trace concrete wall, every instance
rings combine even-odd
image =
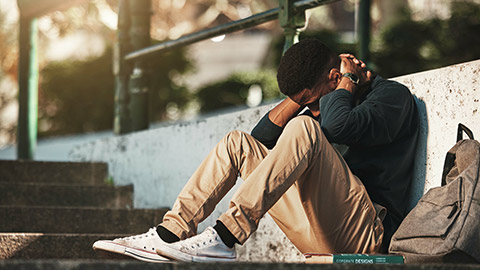
[[[421,115],[421,135],[417,149],[414,187],[412,197],[417,199],[430,188],[440,186],[444,160],[446,153],[456,141],[456,134],[458,123],[462,123],[469,127],[478,138],[480,134],[480,60],[478,60],[448,67],[395,78],[395,80],[406,85],[417,98],[417,102]]]
[[[134,184],[135,190],[135,207],[150,208],[166,206],[171,207],[177,195],[192,173],[214,145],[230,130],[235,129],[249,132],[255,124],[273,105],[260,107],[214,117],[203,120],[179,124],[124,136],[103,139],[78,146],[71,153],[71,159],[77,161],[108,161],[110,173],[117,185]],[[412,206],[425,190],[440,184],[443,161],[446,151],[455,143],[457,123],[461,122],[470,127],[476,135],[480,137],[480,120],[478,111],[480,95],[478,80],[480,73],[480,60],[435,70],[394,78],[409,87],[415,95],[420,109],[422,126],[415,171],[415,183],[411,202]],[[240,260],[267,261],[300,261],[302,257],[295,248],[273,222],[268,215],[261,221],[259,229],[238,251]],[[200,231],[207,225],[213,224],[218,215],[227,208],[230,193],[219,205],[210,218],[200,225]]]

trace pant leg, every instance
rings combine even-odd
[[[198,224],[211,214],[217,204],[228,192],[235,184],[238,176],[246,179],[251,172],[255,169],[268,153],[268,149],[263,145],[248,134],[238,131],[232,131],[225,136],[212,150],[191,177],[178,196],[171,210],[166,213],[163,220],[162,225],[175,234],[181,239],[187,238],[196,234]]]
[[[374,208],[362,183],[351,172],[341,156],[326,139],[320,128],[318,122],[307,116],[301,116],[293,119],[288,123],[274,148],[247,178],[245,182],[235,194],[231,201],[229,210],[219,218],[242,244],[255,231],[262,216],[268,211],[279,226],[301,252],[346,252],[371,253],[379,250],[383,235],[383,226],[376,216]]]

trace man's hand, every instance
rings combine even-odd
[[[370,82],[373,78],[372,73],[371,71],[367,69],[366,64],[362,61],[356,58],[354,55],[350,54],[340,54],[339,57],[341,58],[341,62],[340,73],[343,74],[347,73],[351,73],[355,74],[359,78],[359,82],[358,86],[361,86],[365,84]]]
[[[341,61],[340,72],[342,75],[346,73],[352,73],[356,75],[359,79],[358,85],[353,83],[347,78],[342,78],[336,89],[345,89],[353,94],[354,94],[358,91],[361,93],[368,88],[373,78],[372,72],[366,68],[366,64],[362,61],[358,59],[352,54],[340,54]]]

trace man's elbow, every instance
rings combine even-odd
[[[330,143],[338,143],[339,134],[338,133],[334,127],[327,125],[322,125],[321,128],[323,133],[327,139]]]
[[[351,135],[352,133],[351,131],[346,129],[347,128],[343,125],[339,126],[339,125],[334,126],[330,125],[322,125],[322,130],[325,136],[330,143],[345,144],[347,145],[353,143],[352,139],[353,139]]]

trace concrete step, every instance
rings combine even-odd
[[[274,270],[278,269],[283,270],[343,270],[401,270],[458,270],[462,269],[471,270],[475,270],[480,269],[480,266],[476,265],[446,264],[430,264],[408,265],[386,265],[378,264],[370,265],[348,264],[315,264],[289,263],[273,263],[247,262],[225,263],[167,263],[161,264],[147,263],[138,261],[88,260],[4,260],[0,262],[0,270],[23,270],[27,269],[32,270],[43,270],[47,269],[56,270],[102,270],[106,269],[113,270],[154,270],[235,270]]]
[[[115,239],[124,235],[100,234],[52,234],[30,233],[0,233],[0,261],[3,259],[96,259],[104,258],[113,259],[121,259],[125,260],[129,259],[128,257],[106,252],[97,252],[93,251],[92,246],[96,240],[105,239]]]
[[[0,205],[31,206],[48,206],[91,207],[126,208],[133,208],[133,185],[127,186],[116,187],[105,185],[76,185],[56,184],[0,182]]]
[[[81,184],[104,184],[108,174],[107,163],[92,163],[70,162],[51,162],[33,161],[11,160],[0,160],[0,182],[12,182],[19,183],[24,182],[47,183]]]
[[[30,207],[8,206],[0,206],[0,232],[43,233],[76,233],[89,234],[93,233],[122,234],[137,234],[146,232],[149,228],[159,224],[167,210],[166,208],[158,209],[121,209],[99,208],[79,208],[57,207]]]

